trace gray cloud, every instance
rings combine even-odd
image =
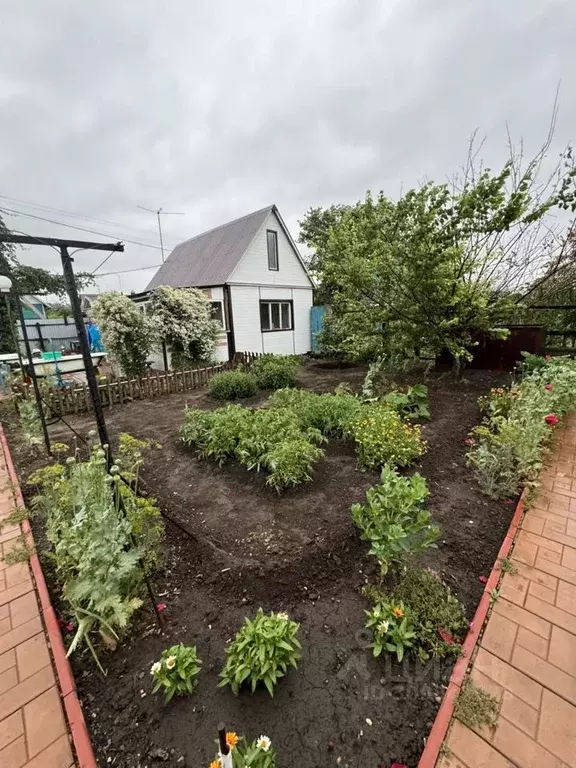
[[[122,223],[118,228],[15,205],[28,212],[156,244],[154,217],[137,209],[139,204],[187,213],[164,219],[166,240],[170,243],[274,201],[296,234],[296,221],[310,205],[355,201],[369,188],[394,194],[426,177],[442,180],[464,162],[469,134],[476,128],[489,136],[483,152],[488,165],[499,166],[506,154],[506,121],[516,137],[524,137],[527,152],[535,151],[545,136],[557,85],[561,81],[560,112],[551,157],[571,139],[576,117],[576,52],[573,42],[576,8],[571,0],[499,0],[382,1],[375,0],[272,3],[262,0],[195,0],[79,3],[72,0],[4,0],[0,38],[0,96],[3,151],[0,157],[0,194]],[[111,269],[127,269],[158,262],[158,251],[127,244],[126,253],[107,262]],[[83,236],[59,226],[7,215],[8,225],[33,234]],[[26,262],[56,267],[56,254],[35,248],[22,254]],[[120,276],[123,290],[143,288],[150,274],[133,273]],[[95,267],[97,255],[78,255],[78,268]],[[119,287],[118,277],[102,278],[102,289]]]

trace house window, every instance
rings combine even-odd
[[[260,308],[261,329],[263,332],[293,330],[293,310],[292,301],[260,301]]]
[[[268,265],[269,270],[275,271],[279,271],[278,252],[278,240],[277,231],[267,230],[267,243]]]
[[[221,301],[211,301],[212,313],[212,318],[219,322],[223,329],[225,329],[223,310],[223,306]]]

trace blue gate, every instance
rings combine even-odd
[[[326,306],[311,306],[311,320],[310,324],[311,330],[311,347],[312,351],[318,351],[318,346],[317,337],[319,332],[323,329],[324,321],[326,310]]]

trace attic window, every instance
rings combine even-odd
[[[267,243],[268,265],[269,270],[274,271],[279,271],[278,256],[278,240],[277,231],[267,230]]]

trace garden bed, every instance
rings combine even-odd
[[[103,679],[89,655],[74,655],[73,667],[97,756],[102,765],[139,766],[156,764],[202,766],[213,758],[217,723],[223,720],[229,728],[256,737],[263,733],[271,737],[277,750],[279,767],[388,766],[393,760],[416,766],[454,660],[423,664],[410,659],[399,665],[389,657],[373,660],[364,628],[366,600],[359,591],[374,569],[350,517],[350,504],[364,499],[365,491],[377,481],[378,473],[359,470],[353,446],[346,441],[330,439],[325,457],[316,464],[312,482],[278,494],[264,483],[264,477],[231,462],[221,468],[209,461],[200,462],[176,438],[186,402],[210,409],[216,405],[205,392],[176,394],[159,402],[140,401],[106,412],[112,440],[121,431],[162,444],[147,456],[142,475],[145,487],[178,526],[167,523],[164,567],[153,579],[159,600],[167,604],[163,636],[155,630],[152,612],[142,609],[130,635],[116,652],[102,656],[109,675]],[[422,427],[429,449],[416,468],[427,478],[433,520],[443,528],[439,548],[420,555],[418,561],[437,570],[459,595],[470,618],[484,588],[478,577],[489,573],[509,523],[514,507],[482,497],[465,462],[465,436],[479,420],[477,398],[503,381],[502,375],[470,370],[464,382],[456,383],[447,375],[432,374],[427,381],[432,420]],[[279,685],[272,700],[264,689],[236,697],[227,689],[216,689],[217,675],[224,663],[224,647],[247,615],[253,615],[260,605],[266,610],[282,610],[301,623],[302,661]],[[151,696],[150,666],[164,647],[181,641],[196,646],[204,663],[196,695],[164,705],[161,697]],[[318,392],[332,391],[341,381],[358,389],[366,372],[360,368],[329,368],[321,361],[310,361],[299,374],[300,385]],[[18,445],[11,431],[13,454],[23,480],[37,464]],[[60,423],[50,427],[53,438],[71,444],[70,432]],[[72,426],[84,434],[92,425],[87,417],[73,417]],[[252,405],[266,398],[259,396],[245,402]]]

